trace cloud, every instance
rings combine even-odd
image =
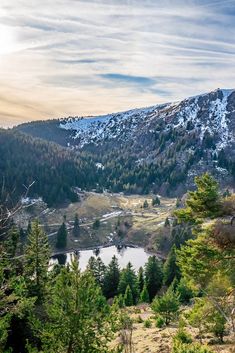
[[[113,82],[118,82],[121,84],[130,85],[141,86],[153,86],[151,85],[155,84],[155,80],[151,78],[147,77],[139,76],[127,75],[115,73],[105,73],[107,74],[102,74],[98,76]]]
[[[10,114],[15,115],[19,109],[19,121],[65,115],[94,114],[106,113],[144,105],[151,105],[171,100],[176,100],[220,87],[231,87],[235,81],[235,0],[219,1],[213,0],[54,0],[53,3],[47,0],[19,0],[2,0],[0,7],[0,24],[15,34],[15,49],[10,53],[1,53],[1,36],[0,40],[0,61],[1,91],[9,97],[14,97],[14,102],[5,99],[0,114],[0,125],[11,124]]]

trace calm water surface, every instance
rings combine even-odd
[[[148,259],[151,254],[147,253],[143,248],[133,248],[129,247],[118,249],[114,246],[109,247],[101,248],[98,253],[94,250],[85,250],[79,251],[79,262],[81,270],[85,269],[91,256],[100,257],[106,266],[108,265],[114,255],[117,257],[120,267],[123,268],[130,262],[132,263],[133,267],[137,270],[146,263]],[[66,253],[68,254],[63,254],[52,257],[51,263],[62,263],[60,264],[70,263],[73,253]]]

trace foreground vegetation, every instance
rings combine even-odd
[[[231,341],[234,337],[235,275],[235,227],[233,220],[235,209],[235,196],[227,194],[222,196],[219,192],[217,183],[210,175],[206,174],[201,177],[196,178],[197,190],[189,193],[184,208],[180,208],[175,211],[173,223],[166,220],[166,226],[173,229],[174,241],[164,265],[154,256],[150,257],[144,269],[141,268],[137,275],[130,264],[120,272],[116,257],[106,268],[99,258],[91,258],[86,271],[81,273],[78,266],[78,260],[75,256],[71,266],[55,266],[48,271],[50,252],[47,237],[37,222],[33,223],[28,235],[26,245],[23,250],[23,256],[17,256],[18,248],[22,246],[21,236],[16,226],[12,223],[11,214],[17,212],[17,208],[9,212],[5,205],[1,205],[0,320],[0,351],[7,353],[47,353],[54,352],[63,353],[134,352],[133,332],[135,320],[139,322],[150,336],[153,325],[160,329],[165,329],[178,322],[174,338],[169,337],[172,353],[208,353],[213,351],[213,347],[203,346],[209,341],[204,339],[205,334],[214,336],[214,343],[221,344],[229,337]],[[141,314],[134,319],[129,308],[144,303],[150,304],[152,316],[144,318]],[[191,327],[196,330],[197,335],[190,335]]]

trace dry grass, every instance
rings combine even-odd
[[[173,338],[176,333],[178,329],[178,324],[179,323],[175,322],[167,327],[161,328],[157,328],[155,325],[155,321],[153,313],[149,306],[140,306],[137,311],[135,306],[127,309],[130,316],[134,321],[133,339],[134,349],[134,353],[170,353],[172,348]],[[235,353],[235,345],[231,341],[231,337],[225,337],[225,344],[220,345],[220,344],[209,345],[212,350],[217,353]],[[197,330],[191,327],[186,329],[191,335],[194,342],[199,342],[197,338]],[[147,319],[151,320],[152,325],[149,329],[144,327],[144,322],[138,323],[138,319],[139,315],[143,321]],[[207,345],[213,336],[207,335],[202,342]],[[119,338],[118,336],[112,344],[112,348],[113,347],[117,346],[119,342]]]

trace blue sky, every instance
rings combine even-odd
[[[0,7],[0,126],[10,126],[25,121],[75,115],[92,115],[106,113],[182,99],[186,97],[220,88],[235,88],[235,0],[222,1],[182,0],[169,1],[153,0],[82,0],[1,0]]]

